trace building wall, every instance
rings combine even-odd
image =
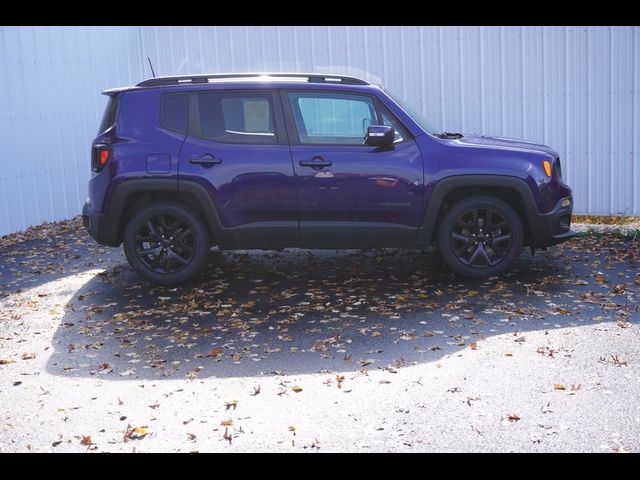
[[[101,89],[135,83],[151,75],[146,58],[151,57],[157,75],[215,72],[272,71],[309,71],[357,75],[385,87],[417,108],[443,130],[523,138],[548,144],[560,152],[565,178],[574,189],[577,212],[596,214],[640,214],[640,27],[249,27],[0,27],[0,203],[0,235],[31,225],[77,215],[86,195],[86,183],[89,177],[89,148],[105,103]]]

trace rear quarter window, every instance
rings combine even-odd
[[[177,94],[164,94],[161,98],[161,126],[166,129],[186,134],[188,122],[188,94],[179,93]]]

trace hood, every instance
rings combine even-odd
[[[547,146],[524,140],[500,137],[466,135],[462,138],[455,141],[458,143],[471,146],[499,148],[514,150],[522,150],[531,152],[544,153],[553,156],[554,158],[558,156],[557,152]]]

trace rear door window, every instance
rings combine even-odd
[[[191,135],[222,143],[255,144],[277,144],[272,97],[271,92],[212,92],[196,94],[195,106],[197,111],[194,116]]]

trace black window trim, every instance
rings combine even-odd
[[[278,90],[272,89],[258,89],[208,89],[189,91],[188,112],[188,126],[187,135],[202,140],[213,143],[253,147],[260,146],[289,145],[287,134],[281,103],[278,100]],[[275,142],[271,143],[254,143],[226,142],[209,138],[202,136],[199,115],[199,106],[197,100],[197,96],[201,94],[211,94],[214,93],[222,94],[229,93],[244,93],[249,94],[253,93],[270,94],[272,111],[274,116]]]
[[[368,97],[371,99],[375,109],[379,124],[382,124],[381,110],[383,110],[400,124],[407,133],[407,137],[400,142],[395,143],[392,145],[403,145],[409,141],[413,141],[414,137],[411,132],[401,120],[373,94],[350,91],[351,90],[341,91],[317,88],[311,89],[280,89],[280,96],[286,123],[287,133],[290,140],[288,144],[298,146],[327,147],[363,147],[372,148],[371,145],[363,144],[325,143],[301,143],[296,126],[294,114],[288,94],[293,93],[307,92],[314,93],[344,94]]]
[[[103,131],[98,132],[98,136],[102,135],[108,132],[116,125],[119,113],[120,107],[120,96],[113,95],[109,97],[109,101],[115,103],[115,108],[113,116],[111,123],[102,130],[102,120],[99,128]]]

